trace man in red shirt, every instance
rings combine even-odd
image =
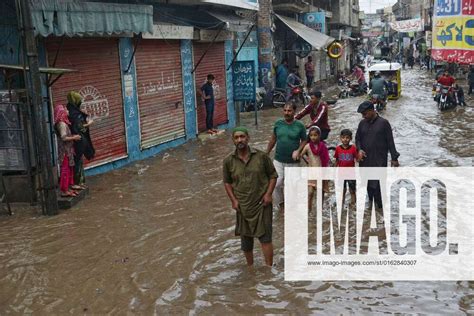
[[[358,151],[355,145],[350,143],[352,139],[352,132],[348,129],[343,129],[340,134],[341,145],[337,146],[335,152],[334,157],[336,160],[336,167],[355,167],[355,162],[358,161]],[[348,185],[351,196],[351,204],[355,205],[356,199],[356,180],[345,180],[344,185],[343,196],[345,196],[346,190],[346,185]]]
[[[446,86],[450,87],[455,83],[455,79],[450,75],[448,71],[445,71],[443,75],[438,78],[438,83],[444,86]]]
[[[452,87],[454,84],[455,83],[455,79],[450,75],[448,71],[445,70],[443,74],[443,75],[438,78],[438,83],[443,86]],[[448,101],[448,103],[451,103],[453,98],[451,89],[449,89],[448,96],[447,95]],[[436,96],[438,102],[439,99],[439,95]]]
[[[301,111],[295,116],[295,119],[299,120],[308,114],[310,114],[311,122],[306,125],[306,130],[313,126],[317,126],[321,131],[321,139],[323,140],[327,139],[330,129],[328,122],[328,106],[325,102],[321,101],[322,93],[319,91],[315,91],[310,94],[311,100],[309,104]]]

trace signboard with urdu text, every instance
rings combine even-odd
[[[255,65],[253,60],[249,61],[238,61],[234,63],[233,70],[233,77],[234,99],[236,101],[254,101],[255,99],[256,88],[255,77]]]
[[[474,64],[474,2],[471,0],[435,0],[435,14],[433,20],[432,45],[432,59],[439,61],[452,62],[462,64]]]

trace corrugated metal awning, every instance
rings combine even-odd
[[[298,35],[315,48],[319,50],[320,49],[326,49],[328,45],[335,41],[335,39],[322,33],[316,31],[300,23],[293,19],[275,14],[278,18]]]
[[[31,1],[33,22],[35,29],[35,34],[45,37],[50,35],[61,36],[65,35],[70,37],[75,36],[93,35],[97,36],[127,33],[153,33],[153,6],[149,5],[124,4],[91,2],[84,2],[68,0],[37,0]]]
[[[219,20],[227,23],[227,29],[234,32],[247,32],[254,23],[254,22],[248,20],[239,16],[231,14],[220,12],[211,11],[207,11],[207,13]]]

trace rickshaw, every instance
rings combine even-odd
[[[368,68],[369,74],[369,83],[377,71],[380,72],[381,76],[388,82],[389,89],[388,90],[388,97],[387,95],[388,100],[394,100],[398,99],[401,95],[401,72],[402,66],[398,63],[378,63]]]

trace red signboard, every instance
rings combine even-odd
[[[462,3],[462,14],[465,15],[474,15],[474,1],[472,0],[463,0]]]
[[[445,50],[441,49],[432,49],[432,57],[434,60],[441,61],[452,62],[462,64],[474,64],[474,50],[453,50],[449,49]]]

